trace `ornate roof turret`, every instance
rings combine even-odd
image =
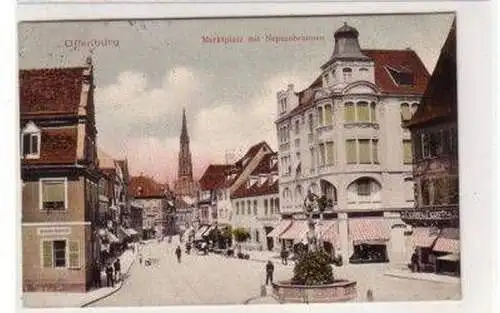
[[[336,60],[370,60],[370,58],[362,53],[358,40],[359,32],[355,28],[348,25],[344,23],[345,24],[334,33],[335,42],[333,54],[328,61],[321,68],[325,68]]]

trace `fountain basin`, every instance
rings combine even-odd
[[[357,282],[348,280],[335,280],[332,284],[322,285],[294,285],[289,281],[282,281],[272,284],[273,290],[273,297],[281,303],[320,303],[343,302],[351,300],[357,297]]]

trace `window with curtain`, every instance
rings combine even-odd
[[[404,103],[402,104],[401,105],[401,118],[403,122],[408,121],[412,118],[411,117],[410,107],[408,103]]]
[[[357,105],[357,120],[363,122],[369,122],[370,120],[370,113],[369,109],[368,104],[367,102],[358,102]]]
[[[413,162],[412,151],[412,144],[411,140],[403,140],[403,148],[404,160],[404,164],[410,164]]]
[[[372,142],[372,156],[373,160],[372,160],[374,164],[378,164],[379,163],[378,152],[378,140],[376,139],[374,139],[370,142]]]
[[[327,160],[327,164],[330,165],[334,164],[334,143],[332,142],[327,142],[326,145]]]
[[[369,164],[371,163],[370,150],[370,140],[366,139],[361,139],[358,141],[359,145],[359,163],[362,164]]]
[[[51,245],[52,251],[52,267],[66,267],[66,241],[64,240],[56,240],[48,243],[52,244]],[[46,255],[46,253],[43,254]]]
[[[345,104],[344,109],[345,121],[347,122],[351,122],[355,121],[355,110],[354,103],[350,103],[350,102]]]
[[[346,140],[346,155],[347,163],[350,164],[356,164],[357,162],[356,144],[356,140]]]
[[[331,105],[325,105],[324,112],[325,116],[324,123],[326,125],[331,125],[332,123],[332,109]]]
[[[42,209],[47,210],[64,210],[66,207],[66,185],[64,179],[53,179],[49,180],[41,180],[42,196]]]

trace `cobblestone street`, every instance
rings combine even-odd
[[[251,260],[241,260],[215,255],[204,256],[193,254],[187,255],[183,254],[181,264],[177,263],[174,253],[175,244],[166,242],[150,243],[143,248],[143,255],[157,261],[148,267],[135,262],[123,286],[118,292],[91,305],[92,306],[140,306],[173,305],[241,304],[252,298],[258,297],[260,293],[260,286],[265,280],[264,263]],[[372,288],[375,301],[410,301],[433,300],[460,300],[460,285],[398,278],[383,275],[388,268],[388,264],[369,264],[367,265],[354,265],[341,268],[334,268],[335,277],[347,278],[357,280],[358,284],[358,297],[355,301],[365,301],[366,290]],[[293,265],[284,266],[275,261],[275,280],[282,280],[289,279],[293,271]]]

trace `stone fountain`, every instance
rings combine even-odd
[[[307,233],[307,251],[300,254],[294,268],[294,275],[290,281],[280,281],[272,284],[273,288],[273,297],[281,303],[322,303],[348,301],[357,297],[357,282],[345,279],[334,279],[332,267],[330,263],[340,264],[339,259],[332,258],[324,251],[324,247],[321,236],[319,236],[316,226],[321,225],[323,218],[323,214],[326,209],[333,207],[331,200],[327,199],[324,195],[320,197],[309,191],[304,201],[304,210],[307,216],[308,224],[309,229]],[[313,218],[313,213],[319,213],[320,217],[319,223],[316,223]]]

